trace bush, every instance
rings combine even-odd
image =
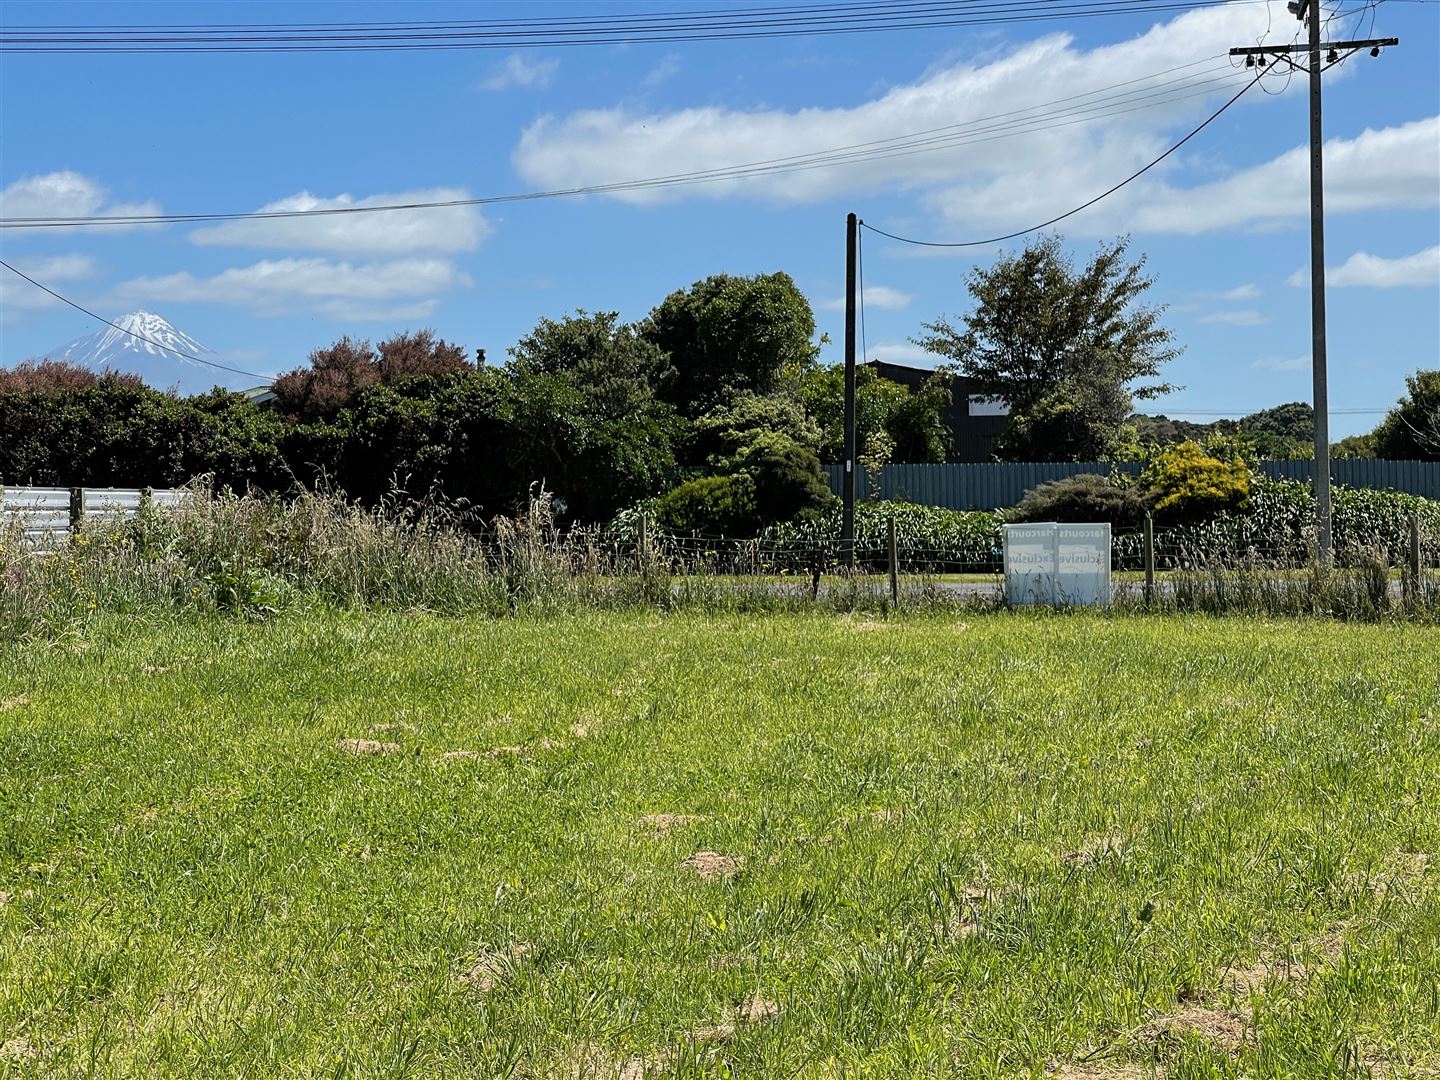
[[[756,513],[761,524],[787,522],[803,516],[813,516],[827,506],[834,498],[821,470],[818,458],[812,450],[782,436],[757,440],[738,463],[742,472],[752,479]]]
[[[661,527],[674,533],[697,533],[711,535],[752,536],[758,527],[755,483],[747,473],[719,476],[702,477],[682,484],[659,498],[655,503],[656,518]]]
[[[1246,508],[1250,493],[1250,471],[1242,459],[1223,461],[1206,453],[1197,443],[1186,441],[1162,451],[1153,458],[1141,476],[1141,484],[1153,493],[1155,514],[1167,522],[1185,522],[1211,518]]]
[[[1154,501],[1154,496],[1145,489],[1135,486],[1122,486],[1103,476],[1086,474],[1042,484],[1026,493],[1021,502],[1006,515],[1008,520],[1019,522],[1053,521],[1062,522],[1107,522],[1118,528],[1141,526]]]

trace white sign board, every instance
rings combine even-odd
[[[1004,564],[1007,600],[1012,604],[1082,605],[1109,604],[1111,594],[1111,528],[1109,524],[1036,523],[1004,526]]]

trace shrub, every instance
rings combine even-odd
[[[1154,500],[1154,496],[1145,489],[1135,486],[1122,486],[1103,476],[1086,474],[1042,484],[1026,493],[1021,502],[1006,515],[1009,520],[1019,522],[1049,521],[1070,522],[1108,522],[1117,527],[1136,527],[1141,525]]]
[[[1247,506],[1250,493],[1250,472],[1242,459],[1223,461],[1208,454],[1196,443],[1187,441],[1163,450],[1152,459],[1142,475],[1140,483],[1154,494],[1154,510],[1159,517],[1171,522],[1196,521],[1242,509]]]
[[[655,503],[656,518],[661,527],[672,532],[738,536],[752,535],[758,527],[755,483],[747,473],[702,477],[682,484],[659,498]]]
[[[822,472],[818,458],[812,450],[784,437],[771,437],[757,440],[739,461],[740,470],[752,479],[756,513],[760,524],[786,522],[801,516],[815,515],[834,499]]]

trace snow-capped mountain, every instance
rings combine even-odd
[[[159,315],[141,310],[114,319],[115,326],[107,326],[92,334],[78,338],[45,354],[47,358],[84,366],[96,371],[107,370],[138,374],[150,385],[162,389],[176,388],[183,393],[201,393],[217,385],[232,387],[255,382],[200,361],[218,358],[217,353],[176,328]]]

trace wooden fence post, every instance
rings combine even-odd
[[[1420,520],[1418,513],[1413,513],[1410,517],[1410,537],[1409,568],[1412,588],[1418,597],[1421,591],[1423,566],[1422,560]]]
[[[83,522],[84,514],[84,492],[82,487],[72,487],[70,491],[69,512],[70,529],[72,533],[78,532]]]
[[[648,571],[649,553],[649,540],[648,513],[642,511],[639,518],[637,544],[637,561],[639,569],[642,575]]]
[[[898,607],[899,593],[899,571],[897,533],[895,517],[892,513],[887,518],[887,530],[890,588],[892,607]]]
[[[1154,540],[1153,517],[1148,511],[1144,519],[1143,538],[1143,553],[1145,580],[1145,601],[1148,607],[1152,600],[1154,587],[1155,564],[1154,553]]]

